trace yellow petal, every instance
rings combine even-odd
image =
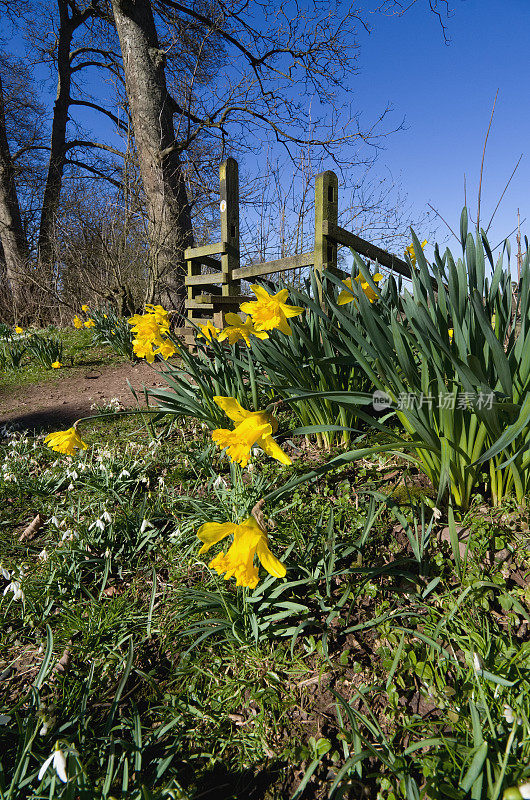
[[[280,578],[285,577],[286,573],[286,568],[269,549],[266,535],[260,539],[257,545],[256,551],[262,565],[267,571],[267,572],[275,577]]]
[[[281,448],[270,435],[261,437],[256,443],[264,450],[264,452],[268,455],[281,463],[285,465],[289,465],[293,462],[290,458]]]
[[[213,399],[216,404],[220,407],[231,420],[239,423],[248,417],[253,413],[244,409],[236,399],[232,397],[214,396]]]
[[[199,552],[199,555],[207,551],[212,546],[227,536],[234,533],[237,524],[231,522],[221,523],[209,522],[202,525],[197,532],[197,537],[204,543]]]

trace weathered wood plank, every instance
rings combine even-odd
[[[186,260],[196,259],[201,257],[218,255],[226,252],[228,248],[228,244],[225,240],[221,242],[191,248],[187,248],[184,255]]]
[[[249,301],[254,298],[241,295],[222,296],[204,293],[205,294],[198,295],[195,299],[196,302],[202,304],[214,304],[215,307],[220,306],[228,306],[237,307],[243,302]]]
[[[314,250],[303,254],[288,257],[268,262],[262,262],[252,265],[234,270],[233,275],[234,278],[246,279],[263,275],[271,274],[313,265],[314,261]]]
[[[189,276],[185,278],[185,286],[198,286],[212,284],[218,284],[222,283],[225,278],[224,274],[221,272],[217,273],[212,273]]]
[[[340,244],[351,247],[356,252],[408,278],[412,278],[408,264],[405,261],[375,245],[368,242],[354,234],[338,226],[328,223],[324,223],[324,232]]]
[[[203,311],[207,311],[208,310],[213,311],[215,306],[211,303],[201,303],[199,299],[200,295],[191,300],[185,300],[185,308],[189,311],[199,309]]]

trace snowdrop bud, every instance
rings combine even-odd
[[[150,524],[148,520],[144,519],[141,524],[140,529],[140,533],[144,533],[146,529],[150,526]]]
[[[483,669],[483,663],[481,658],[475,651],[473,654],[473,667],[474,671],[478,674],[481,674]]]

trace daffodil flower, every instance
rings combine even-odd
[[[405,250],[405,254],[408,254],[413,265],[413,267],[416,263],[416,254],[415,252],[413,243],[410,243]],[[427,240],[424,240],[421,244],[422,251],[424,248],[427,244]]]
[[[133,342],[133,351],[138,357],[147,359],[148,363],[153,363],[156,354],[160,354],[165,360],[177,352],[177,347],[166,337],[170,325],[168,313],[162,306],[149,304],[146,307],[146,313],[142,315],[136,314],[128,320],[135,335]]]
[[[49,434],[44,438],[44,443],[54,451],[68,455],[75,455],[75,448],[83,449],[87,449],[86,443],[82,441],[74,426],[65,431],[61,431]]]
[[[66,769],[66,758],[63,752],[56,743],[56,748],[52,754],[44,761],[38,774],[38,780],[42,780],[43,776],[51,764],[55,770],[58,777],[65,784],[68,780]]]
[[[20,334],[24,333],[23,332],[23,328],[22,328],[19,326],[15,326],[15,333]]]
[[[250,347],[250,336],[251,334],[260,339],[265,339],[269,338],[269,334],[264,331],[257,330],[251,317],[247,316],[244,323],[237,314],[231,313],[225,314],[225,321],[229,324],[221,332],[217,338],[220,342],[228,338],[230,345],[235,344],[239,339],[243,339],[248,347]]]
[[[282,463],[288,465],[292,463],[289,457],[279,446],[272,437],[278,426],[276,419],[266,411],[251,412],[244,409],[235,398],[229,397],[214,396],[214,401],[226,414],[230,419],[237,423],[233,431],[225,429],[217,429],[212,432],[212,438],[221,448],[226,449],[231,460],[245,467],[250,459],[251,450],[255,445],[264,450],[268,455]]]
[[[277,294],[271,295],[262,287],[252,284],[251,289],[257,297],[257,301],[243,303],[240,307],[241,311],[252,316],[256,331],[267,331],[277,328],[286,335],[291,335],[292,331],[286,319],[303,314],[304,308],[286,304],[288,289],[281,289]]]
[[[225,581],[235,576],[237,586],[255,588],[259,580],[258,568],[253,564],[256,553],[264,568],[275,577],[280,578],[286,576],[286,570],[284,566],[269,550],[267,533],[260,527],[255,518],[251,516],[239,525],[230,522],[226,523],[206,523],[201,526],[196,534],[203,544],[198,554],[206,552],[215,544],[229,535],[233,535],[233,542],[227,552],[221,552],[209,563],[209,567],[216,570],[219,575],[225,573]]]
[[[88,328],[92,328],[95,327],[95,321],[91,318],[84,322],[84,327]]]
[[[73,324],[76,329],[79,329],[83,327],[83,323],[82,319],[79,318],[79,316],[75,315],[73,320]]]
[[[53,369],[57,369],[62,367],[63,366],[61,362],[60,361],[56,361],[51,364]]]
[[[355,297],[353,293],[352,279],[349,278],[342,282],[346,288],[340,292],[337,301],[337,305],[343,305],[355,301]],[[377,295],[367,281],[366,281],[360,273],[355,279],[356,283],[360,283],[361,289],[372,304],[377,299]],[[377,283],[382,280],[384,276],[377,272],[372,278],[373,282]]]
[[[216,340],[220,331],[210,320],[204,325],[198,325],[201,332],[197,336],[197,338],[203,338],[208,341]]]
[[[90,312],[89,311],[89,308],[88,304],[83,304],[81,307],[82,311],[86,313]]]

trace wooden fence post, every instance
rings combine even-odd
[[[333,171],[328,170],[317,175],[315,183],[315,231],[314,254],[314,265],[316,276],[321,279],[323,270],[328,269],[337,270],[337,246],[335,242],[325,231],[331,225],[338,226],[338,179]]]
[[[220,164],[220,205],[221,241],[227,244],[226,251],[221,254],[221,267],[223,275],[223,281],[221,285],[221,294],[224,298],[240,294],[241,280],[233,280],[233,271],[239,268],[240,264],[239,229],[239,191],[238,164],[236,160],[230,157]],[[223,313],[220,309],[214,316],[214,324],[218,327],[223,327]]]

